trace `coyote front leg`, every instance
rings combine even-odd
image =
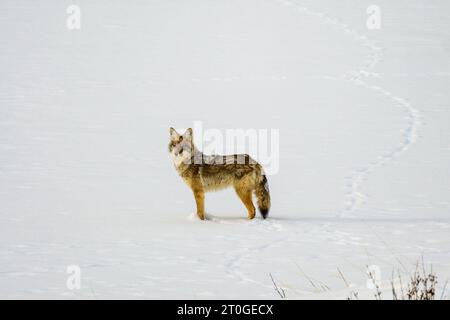
[[[198,217],[202,220],[204,220],[205,216],[204,207],[204,191],[202,190],[195,189],[194,191],[193,189],[195,200],[196,200],[197,212]]]

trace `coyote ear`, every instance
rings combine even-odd
[[[171,140],[175,140],[179,138],[180,136],[177,132],[173,127],[170,127],[170,136]]]
[[[192,128],[188,128],[184,134],[184,138],[185,137],[189,139],[192,140],[193,136],[193,132]]]

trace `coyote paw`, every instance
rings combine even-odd
[[[197,213],[198,218],[201,220],[205,220],[205,216],[206,215],[202,214]]]

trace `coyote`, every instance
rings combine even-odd
[[[170,136],[169,151],[175,166],[176,170],[193,192],[195,198],[197,209],[197,215],[201,220],[205,220],[204,197],[204,192],[214,191],[233,186],[237,194],[245,206],[248,212],[248,218],[252,220],[255,216],[255,208],[252,201],[252,195],[254,191],[256,195],[259,210],[264,220],[267,216],[270,208],[270,197],[267,178],[264,173],[262,166],[246,154],[222,156],[207,156],[195,148],[193,141],[193,131],[190,127],[182,136],[174,128],[170,128]]]

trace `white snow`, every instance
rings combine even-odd
[[[278,299],[269,274],[284,288],[289,299],[346,299],[352,289],[363,298],[373,298],[373,290],[367,287],[366,266],[378,265],[384,297],[389,298],[391,273],[399,269],[405,280],[422,256],[438,275],[440,289],[450,274],[450,101],[450,26],[448,1],[376,1],[381,10],[381,30],[369,30],[366,25],[368,1],[296,0],[196,1],[75,1],[81,10],[81,30],[66,29],[67,8],[73,2],[1,0],[0,19],[0,298],[60,298],[64,299],[157,298],[209,299],[228,298]],[[268,177],[273,204],[268,220],[246,220],[246,210],[232,190],[206,195],[207,222],[196,219],[194,197],[175,171],[168,152],[169,127],[189,127],[199,119],[206,129],[251,128],[280,130],[279,172]],[[68,265],[81,267],[81,289],[72,291],[66,286]],[[349,289],[338,272],[338,268],[350,284]]]

